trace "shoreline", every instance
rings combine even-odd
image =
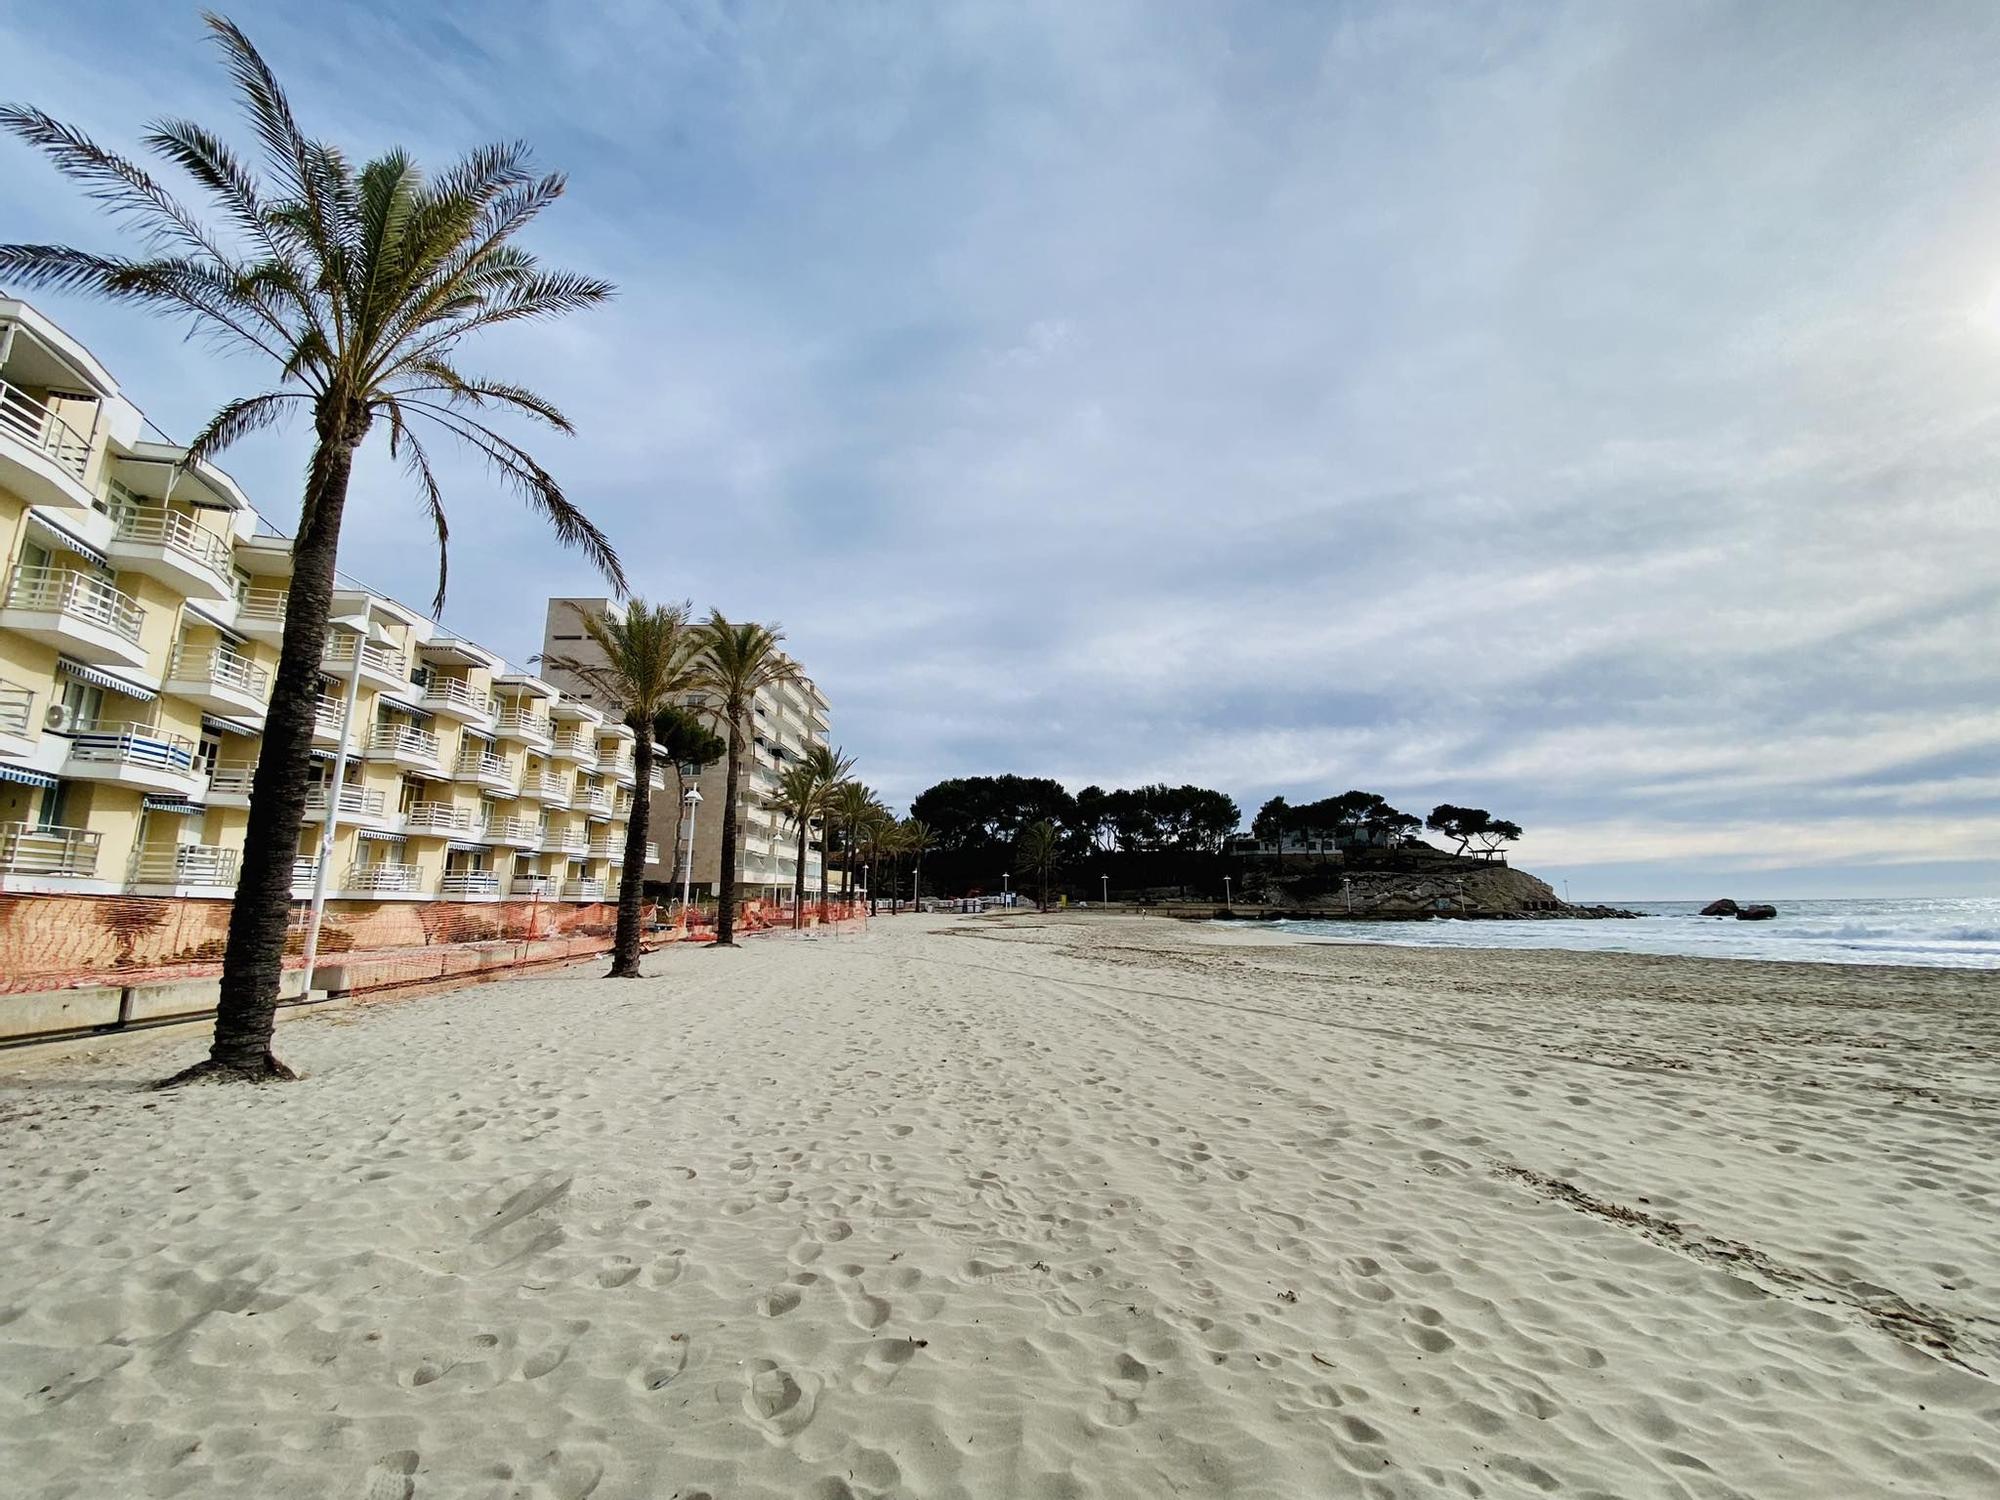
[[[1329,943],[1276,931],[1083,914],[900,918],[824,940],[657,954],[640,984],[569,974],[368,1003],[285,1027],[279,1043],[308,1076],[297,1085],[152,1094],[143,1085],[202,1049],[199,1037],[142,1036],[99,1058],[0,1056],[0,1307],[0,1357],[23,1401],[0,1446],[25,1495],[239,1493],[625,1500],[675,1493],[855,1500],[1100,1499],[1176,1492],[1267,1497],[1680,1493],[1690,1484],[1772,1500],[1840,1493],[1969,1497],[1999,1477],[2000,1251],[1987,1229],[2000,1191],[2000,989],[1957,971]]]

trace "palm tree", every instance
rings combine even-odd
[[[877,804],[872,806],[860,827],[861,846],[864,868],[879,876],[882,861],[892,848],[896,821],[886,809]],[[877,879],[871,879],[866,888],[871,916],[877,914],[879,903]]]
[[[190,178],[215,206],[220,232],[135,163],[98,146],[81,131],[31,107],[0,107],[0,126],[42,151],[60,172],[140,233],[147,253],[137,259],[54,244],[0,244],[0,283],[101,296],[181,318],[222,345],[262,355],[273,365],[271,387],[227,401],[187,446],[186,467],[301,409],[311,414],[314,438],[298,522],[281,655],[267,712],[227,939],[211,1056],[174,1079],[295,1077],[270,1049],[291,903],[292,868],[310,775],[310,740],[343,515],[355,453],[379,420],[435,526],[440,552],[438,607],[442,607],[446,532],[442,490],[413,424],[426,421],[473,449],[624,593],[623,573],[610,545],[532,455],[471,414],[495,406],[570,433],[570,422],[546,399],[522,386],[461,372],[454,361],[461,341],[480,330],[587,309],[612,295],[608,282],[545,268],[511,241],[565,190],[561,174],[535,176],[524,144],[482,146],[431,180],[399,149],[355,169],[337,146],[305,136],[272,70],[233,22],[206,16],[259,146],[262,174],[206,126],[183,120],[158,121],[144,138],[148,149]]]
[[[684,863],[690,856],[681,826],[685,811],[687,767],[696,767],[695,774],[723,757],[726,749],[725,742],[708,728],[695,713],[683,707],[669,705],[655,715],[653,726],[654,737],[673,766],[675,815],[673,828],[674,858],[668,884],[678,887],[682,884]]]
[[[834,799],[842,786],[848,782],[854,766],[854,758],[821,743],[809,746],[800,764],[810,771],[814,785],[813,815],[822,825],[822,855],[819,899],[822,906],[826,903],[830,842],[826,832],[830,824],[829,814]],[[796,871],[797,895],[803,897],[805,847],[801,843]]]
[[[1040,907],[1045,913],[1048,908],[1050,878],[1059,848],[1060,836],[1054,824],[1047,820],[1041,820],[1023,829],[1017,842],[1017,866],[1022,872],[1039,876],[1041,890]]]
[[[595,612],[569,603],[585,635],[598,647],[602,660],[587,660],[559,654],[544,655],[543,663],[584,681],[600,701],[614,708],[635,735],[634,771],[637,788],[626,833],[625,861],[621,873],[612,966],[608,978],[639,978],[642,897],[650,823],[654,720],[675,696],[686,692],[697,679],[704,642],[699,630],[690,624],[691,602],[650,606],[636,596],[620,611]]]
[[[816,816],[820,797],[820,788],[811,768],[802,761],[789,766],[780,776],[778,790],[764,804],[767,809],[777,813],[797,829],[797,855],[793,885],[794,907],[792,924],[795,929],[802,926],[803,868],[810,826]]]
[[[881,852],[890,862],[889,888],[891,893],[892,915],[900,912],[900,868],[902,857],[910,851],[910,836],[907,824],[887,816],[879,841]]]
[[[909,851],[914,857],[913,888],[913,908],[920,907],[921,862],[923,855],[934,843],[934,836],[928,825],[914,818],[908,818],[902,824],[904,840]]]
[[[843,898],[851,900],[854,888],[853,878],[856,852],[863,823],[872,815],[880,811],[880,804],[872,790],[859,781],[847,780],[838,787],[830,803],[829,823],[840,830],[843,853]]]
[[[701,628],[705,645],[704,665],[698,685],[710,698],[704,710],[721,724],[727,747],[715,947],[733,947],[736,870],[738,788],[744,740],[743,727],[759,691],[798,679],[801,671],[778,647],[784,636],[780,628],[749,622],[733,623],[715,609]]]

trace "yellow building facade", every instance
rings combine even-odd
[[[0,298],[0,719],[0,891],[228,898],[233,893],[265,710],[285,621],[290,541],[265,531],[237,484],[212,465],[181,466],[185,450],[147,437],[145,420],[91,353],[27,303]],[[368,901],[599,901],[615,895],[635,786],[632,731],[474,643],[443,632],[424,614],[342,579],[334,598],[315,739],[316,776],[295,869],[295,896]]]

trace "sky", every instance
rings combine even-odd
[[[577,437],[536,436],[536,452],[618,545],[639,594],[776,622],[832,702],[836,739],[894,803],[946,776],[1010,771],[1083,784],[1202,783],[1256,805],[1367,787],[1418,813],[1441,801],[1488,807],[1526,827],[1515,863],[1596,899],[2000,893],[2000,7],[1973,3],[1375,4],[1057,0],[765,3],[239,4],[230,11],[275,65],[307,127],[361,157],[400,143],[433,167],[486,140],[524,138],[572,183],[526,244],[621,287],[610,308],[467,346],[464,366],[533,384],[573,415]],[[81,2],[0,9],[1,89],[129,150],[155,115],[194,116],[246,140],[193,6]],[[454,530],[448,625],[522,659],[538,648],[546,596],[598,592],[589,568],[467,458],[445,466]],[[130,310],[33,294],[108,365],[155,424],[180,437],[264,373]],[[424,515],[378,440],[359,467],[341,552],[347,573],[420,604],[434,586]],[[20,144],[0,140],[0,236],[113,248],[120,233]],[[310,432],[303,424],[245,442],[223,461],[281,529],[291,529]]]

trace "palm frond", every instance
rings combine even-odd
[[[253,396],[232,399],[216,412],[188,444],[179,466],[185,469],[206,461],[249,433],[270,427],[282,419],[286,403],[310,399],[304,393],[292,391],[270,391]]]

